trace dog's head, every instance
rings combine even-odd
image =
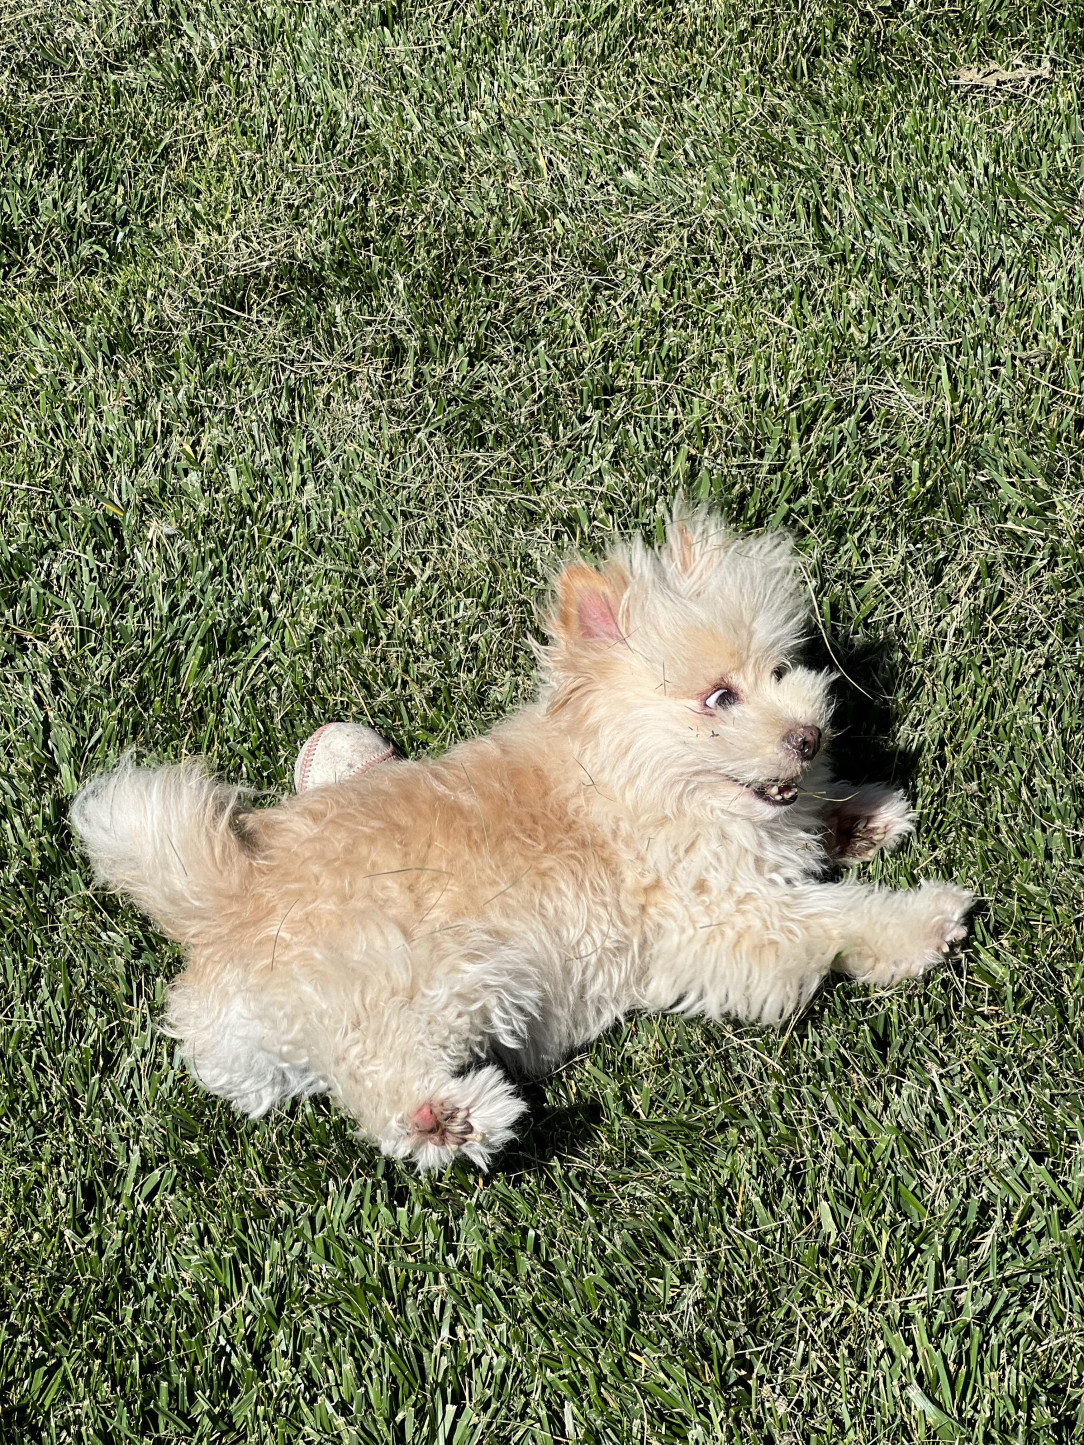
[[[569,727],[579,757],[598,785],[620,791],[630,802],[665,815],[730,813],[761,822],[785,814],[829,734],[831,675],[796,665],[810,610],[788,537],[778,534],[738,539],[703,509],[674,516],[661,549],[652,551],[637,541],[614,550],[600,569],[568,564],[558,577],[543,661],[543,697],[549,713]]]

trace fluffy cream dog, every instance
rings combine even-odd
[[[558,576],[536,700],[484,735],[435,758],[397,763],[259,810],[241,806],[237,790],[210,779],[198,764],[147,769],[125,766],[92,780],[75,799],[71,818],[101,881],[129,896],[188,951],[188,966],[171,987],[166,1020],[203,1084],[254,1118],[289,1096],[330,1092],[386,1153],[434,1168],[461,1154],[485,1167],[526,1107],[496,1060],[542,1070],[631,1011],[674,1009],[776,1023],[803,1008],[832,967],[879,986],[922,974],[962,937],[970,895],[945,882],[899,892],[849,881],[822,881],[833,865],[860,862],[910,830],[908,802],[891,789],[833,784],[821,753],[830,727],[829,676],[794,664],[808,613],[788,541],[780,535],[736,539],[706,510],[674,518],[661,551],[633,542],[616,548],[600,570],[572,563]]]

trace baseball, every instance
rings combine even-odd
[[[393,757],[394,749],[378,732],[364,725],[344,722],[330,722],[317,729],[306,741],[299,753],[294,766],[294,786],[297,793],[356,777]]]

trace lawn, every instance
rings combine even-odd
[[[443,1442],[452,1445],[1069,1441],[1084,1432],[1084,961],[1082,632],[1084,612],[1084,132],[1079,116],[1084,14],[1079,4],[698,0],[341,6],[273,0],[24,0],[0,29],[0,499],[3,991],[0,1061],[0,1434],[5,1442]],[[906,785],[921,815],[914,839],[865,873],[896,883],[947,875],[980,894],[968,948],[931,979],[889,993],[833,984],[790,1029],[635,1018],[531,1090],[531,1123],[485,1179],[462,1168],[425,1180],[379,1158],[323,1100],[247,1123],[193,1084],[154,1022],[178,955],[132,910],[92,890],[65,820],[77,784],[129,747],[165,760],[194,752],[268,796],[286,789],[298,742],[329,717],[370,721],[413,756],[481,730],[529,691],[535,611],[553,554],[655,529],[675,496],[709,498],[737,528],[787,527],[796,535],[840,682],[844,771]],[[954,85],[960,66],[1045,69],[1046,75],[987,87]]]

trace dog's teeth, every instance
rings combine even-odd
[[[774,783],[746,784],[745,786],[762,799],[780,805],[788,804],[794,800],[798,790],[793,784],[776,782]]]

